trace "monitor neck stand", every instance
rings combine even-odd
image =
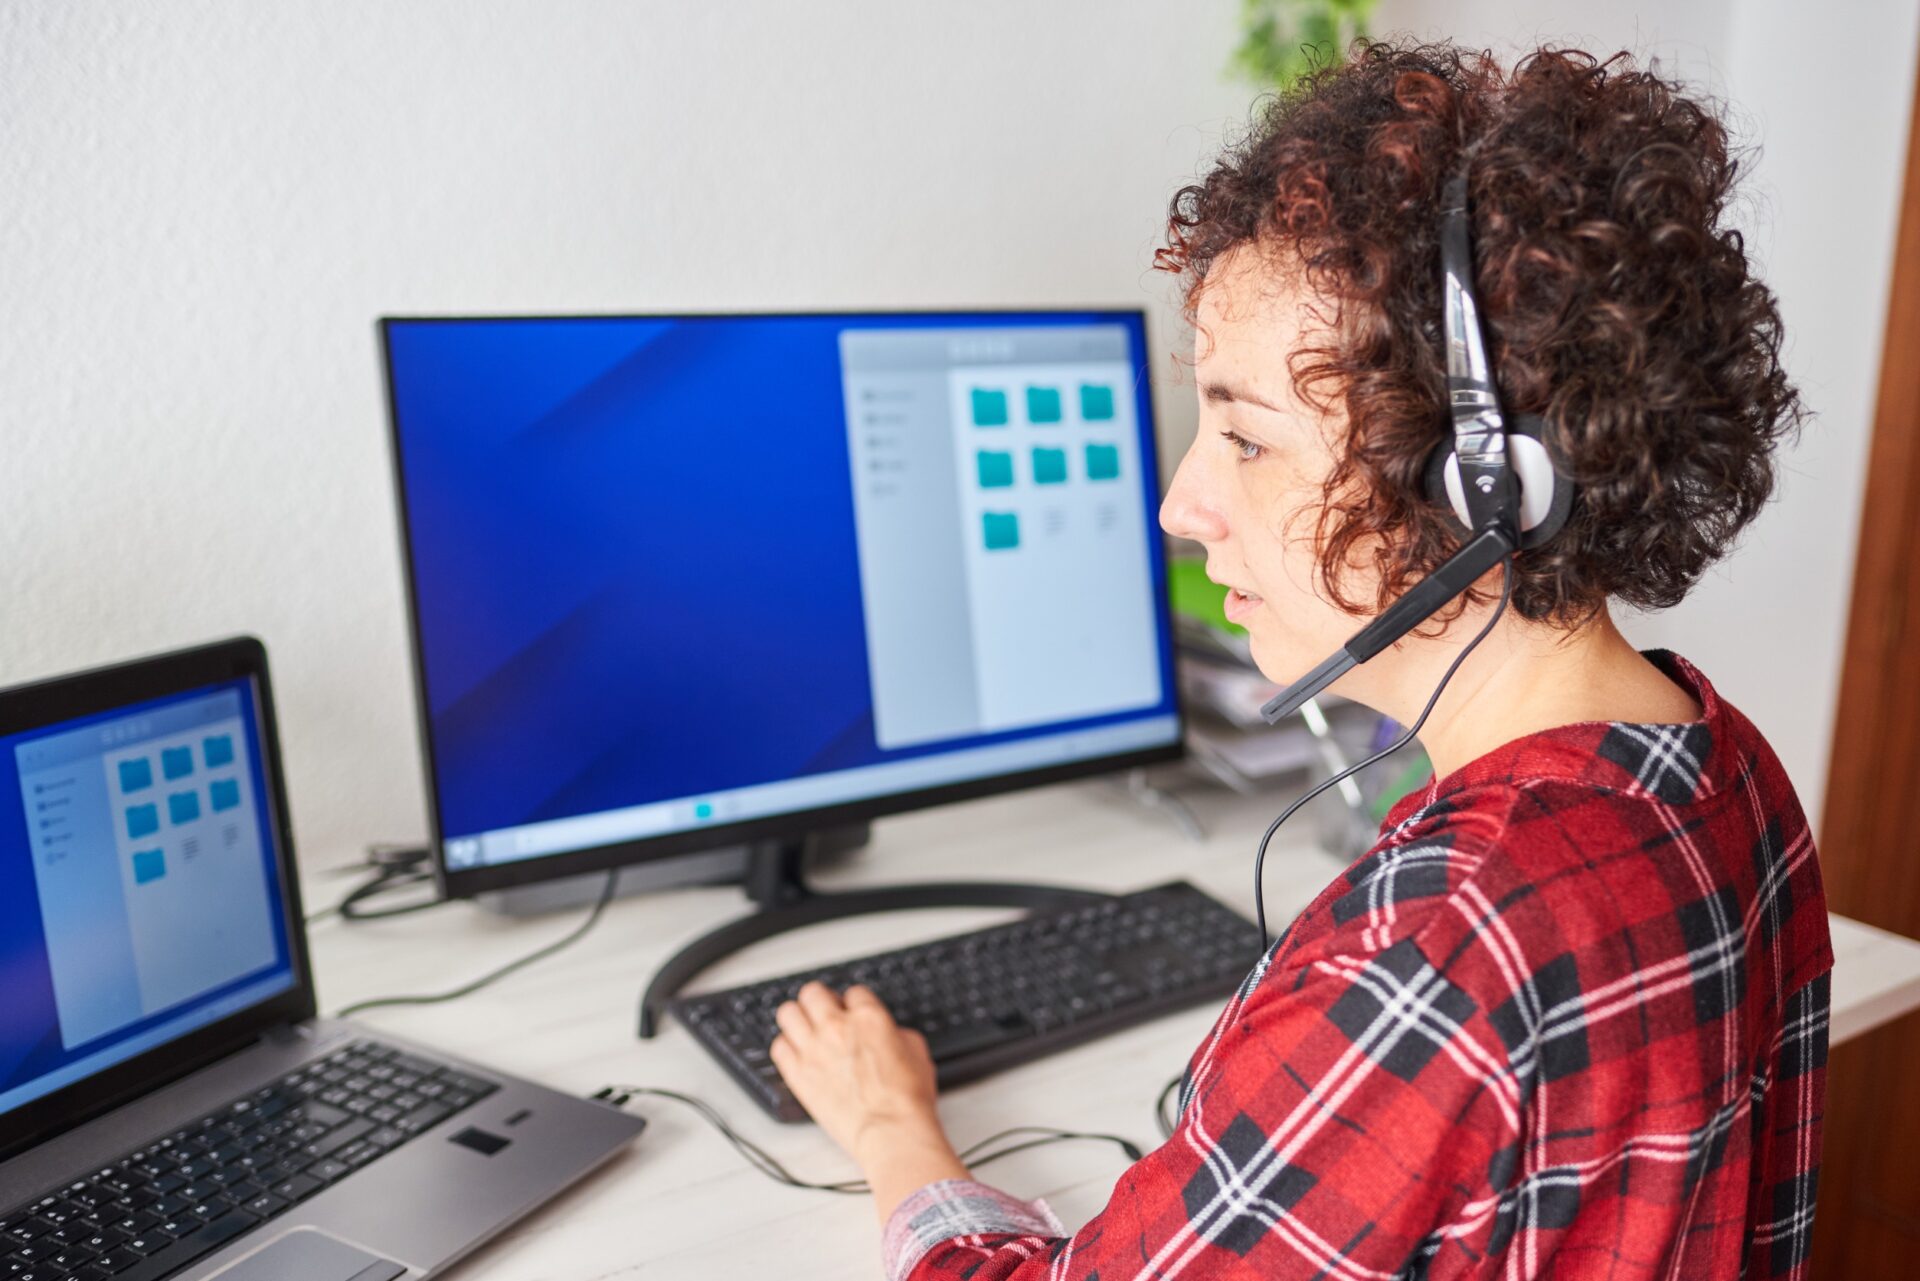
[[[804,880],[802,863],[815,838],[811,835],[797,840],[758,843],[749,847],[743,889],[758,909],[689,942],[662,965],[646,988],[639,1011],[639,1037],[649,1039],[659,1030],[667,1002],[689,981],[719,960],[750,945],[802,927],[851,916],[912,909],[952,907],[1015,907],[1054,910],[1100,902],[1110,896],[1100,892],[1050,885],[995,882],[947,882],[899,885],[835,892],[816,892]]]

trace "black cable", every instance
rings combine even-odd
[[[442,905],[446,900],[436,894],[433,898],[386,908],[368,909],[358,906],[369,900],[412,885],[434,882],[435,878],[429,863],[431,853],[425,846],[378,844],[368,847],[367,855],[362,861],[329,870],[334,875],[370,871],[369,878],[349,891],[337,902],[306,916],[303,923],[311,925],[336,915],[347,922],[361,922],[411,914]]]
[[[411,914],[441,906],[447,901],[436,890],[433,898],[371,910],[358,906],[365,901],[411,885],[435,883],[436,878],[431,868],[386,868],[373,879],[346,894],[334,909],[343,921],[362,922]]]
[[[581,939],[597,924],[613,896],[618,872],[610,870],[601,894],[583,921],[565,936],[456,988],[442,993],[385,997],[353,1003],[338,1011],[335,1016],[342,1018],[370,1009],[393,1006],[412,1006],[442,1003],[472,994],[517,971],[555,954]]]
[[[777,1183],[798,1189],[861,1196],[871,1191],[866,1181],[856,1179],[822,1182],[802,1179],[759,1145],[737,1132],[713,1106],[691,1095],[666,1088],[618,1085],[605,1087],[591,1097],[615,1107],[623,1107],[631,1098],[646,1096],[672,1100],[693,1109],[722,1135],[756,1170]],[[1033,1126],[1016,1126],[990,1135],[957,1154],[959,1159],[970,1167],[979,1167],[1026,1150],[1058,1142],[1088,1140],[1114,1143],[1133,1161],[1139,1161],[1145,1154],[1139,1146],[1120,1136]],[[988,1150],[993,1144],[1021,1135],[1037,1136],[994,1150]]]
[[[1267,828],[1259,843],[1254,867],[1256,920],[1261,939],[1261,955],[1265,955],[1270,943],[1266,926],[1263,892],[1263,866],[1269,842],[1280,826],[1304,805],[1348,777],[1394,753],[1413,739],[1425,723],[1457,669],[1491,631],[1507,607],[1511,590],[1512,567],[1510,558],[1502,562],[1502,589],[1496,609],[1481,629],[1449,665],[1415,722],[1394,742],[1370,756],[1336,773],[1287,807]]]
[[[1177,1126],[1178,1114],[1169,1114],[1167,1107],[1169,1097],[1174,1095],[1185,1078],[1184,1071],[1170,1079],[1157,1096],[1154,1106],[1154,1114],[1163,1138],[1171,1138]]]

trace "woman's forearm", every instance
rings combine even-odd
[[[855,1156],[865,1173],[873,1194],[878,1217],[883,1227],[899,1205],[920,1188],[940,1180],[970,1178],[970,1174],[937,1121],[877,1125],[862,1135]]]

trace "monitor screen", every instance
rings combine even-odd
[[[0,1115],[285,992],[295,985],[253,683],[241,679],[0,737],[0,993]]]
[[[1156,511],[1158,496],[1144,326],[1139,311],[388,320],[384,326],[434,814],[450,884],[462,872],[714,829],[856,805],[945,799],[940,790],[1170,748],[1180,737]]]

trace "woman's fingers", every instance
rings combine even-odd
[[[877,1014],[891,1022],[891,1015],[882,1001],[871,989],[860,985],[856,985],[847,989],[844,995],[845,1008],[851,1013]]]
[[[810,1017],[801,1005],[792,1000],[781,1003],[775,1010],[775,1020],[785,1038],[796,1049],[810,1041],[814,1032]]]
[[[838,994],[822,982],[815,980],[803,985],[796,996],[800,1007],[815,1024],[832,1019],[845,1014],[845,1008]]]

